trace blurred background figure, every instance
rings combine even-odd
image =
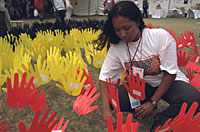
[[[5,5],[5,1],[4,0],[0,0],[0,35],[2,35],[6,30],[7,32],[7,27],[5,21],[5,12],[6,10]]]
[[[34,0],[35,4],[35,7],[38,11],[38,16],[41,22],[42,20],[43,22],[44,16],[43,17],[44,14],[44,1],[42,0]]]
[[[104,3],[104,8],[103,13],[106,14],[110,11],[113,6],[114,6],[115,2],[114,0],[105,0]]]
[[[135,6],[136,4],[139,8],[139,4],[138,0],[135,0],[134,4],[135,2]]]
[[[60,22],[64,23],[64,19],[67,11],[66,3],[65,0],[52,0],[52,3],[55,11],[56,23]]]
[[[67,6],[66,19],[67,20],[71,19],[71,18],[73,7],[71,4],[72,2],[72,0],[65,0]]]
[[[143,0],[143,18],[148,18],[148,1],[147,0]]]
[[[19,0],[12,0],[11,4],[13,8],[14,12],[14,18],[15,16],[14,20],[15,19],[21,18],[22,10],[21,11]]]

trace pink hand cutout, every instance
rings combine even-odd
[[[136,83],[135,81],[134,74],[133,76],[133,71],[130,71],[131,75],[131,78],[130,78],[128,73],[126,71],[126,75],[128,82],[129,86],[124,82],[122,82],[125,87],[130,95],[134,98],[136,99],[138,98],[140,100],[144,100],[145,98],[145,81],[146,80],[142,79],[142,84],[140,84],[140,78],[138,72],[136,75]]]
[[[11,126],[5,126],[5,124],[7,123],[7,121],[2,121],[0,122],[0,131],[3,132],[6,130],[10,129],[11,128]],[[4,125],[4,126],[3,126]]]
[[[34,117],[30,127],[27,131],[26,128],[26,127],[24,123],[25,122],[20,122],[19,125],[19,132],[51,132],[51,131],[54,127],[59,121],[59,119],[55,119],[54,121],[53,120],[55,117],[57,113],[58,112],[54,112],[45,123],[45,119],[46,120],[48,115],[50,111],[50,108],[47,108],[47,109],[44,113],[40,121],[38,121],[39,119],[40,111],[37,111]],[[54,122],[51,124],[52,120]]]
[[[63,125],[64,117],[61,118],[60,122],[59,122],[58,126],[56,124],[55,127],[52,130],[51,132],[55,131],[55,130],[62,130],[60,132],[65,132],[65,130],[66,129],[69,122],[69,120],[66,121],[64,124],[64,125]],[[63,126],[62,126],[63,125]]]
[[[97,88],[95,86],[91,91],[91,86],[89,86],[86,91],[82,94],[79,95],[76,99],[73,105],[73,107],[74,111],[80,115],[85,115],[99,108],[97,107],[99,106],[96,106],[90,107],[93,102],[100,96],[100,93],[99,93],[94,96],[93,96],[96,92]]]
[[[9,107],[18,109],[23,108],[25,107],[31,103],[38,93],[38,91],[33,91],[32,93],[31,86],[33,83],[34,76],[33,78],[32,76],[28,83],[26,83],[26,80],[27,74],[28,73],[24,72],[22,78],[20,86],[19,85],[19,74],[17,73],[15,73],[14,78],[14,84],[12,88],[11,80],[9,77],[7,80],[7,93],[6,102]]]
[[[116,112],[120,112],[120,107],[119,100],[118,89],[115,88],[115,85],[113,81],[112,83],[110,77],[109,80],[106,79],[108,89],[106,89],[106,92],[113,107],[116,111]]]
[[[186,66],[189,60],[189,58],[185,58],[189,55],[185,52],[183,51],[179,51],[178,50],[177,55],[178,66],[182,67]]]
[[[39,111],[43,111],[46,107],[46,100],[44,90],[41,90],[41,96],[39,95],[39,91],[38,93],[34,99],[29,105],[32,110],[32,111],[37,112],[39,109]],[[33,87],[33,91],[38,91],[36,88],[34,84],[31,86]]]

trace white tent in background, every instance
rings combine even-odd
[[[102,15],[103,15],[103,8],[104,10],[103,4],[105,0],[72,0],[73,10],[73,15],[81,16]],[[156,7],[159,3],[161,6],[161,8],[166,10],[170,9],[184,7],[187,11],[191,6],[195,6],[196,4],[200,4],[200,0],[148,0],[149,4],[149,14],[151,14],[152,10],[156,9]],[[138,0],[139,4],[139,8],[142,9],[142,6],[143,0]],[[119,1],[124,1],[122,0],[115,0],[116,2]],[[136,1],[134,0],[129,0],[132,1]]]

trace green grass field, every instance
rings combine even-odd
[[[59,113],[55,116],[58,118],[64,117],[65,121],[69,119],[69,123],[67,127],[67,131],[76,132],[107,132],[107,124],[103,121],[102,114],[102,110],[100,97],[95,101],[93,105],[98,105],[99,109],[86,115],[78,115],[73,109],[73,102],[75,101],[76,97],[71,96],[67,94],[57,87],[56,86],[54,81],[52,81],[47,84],[40,86],[39,90],[44,89],[46,97],[47,103],[47,107],[51,107],[51,114],[55,111]],[[187,30],[189,30],[193,32],[195,36],[198,46],[200,43],[200,37],[199,39],[200,31],[200,19],[194,20],[196,19],[177,18],[153,19],[149,18],[144,20],[146,24],[152,23],[154,27],[158,27],[166,29],[173,28],[174,32],[176,33],[176,37],[179,36]],[[29,107],[22,109],[13,109],[9,108],[6,104],[6,95],[3,91],[0,99],[1,103],[0,114],[0,121],[7,120],[7,124],[13,127],[9,130],[12,132],[18,132],[18,125],[20,121],[23,121],[26,125],[27,128],[29,128],[33,118],[34,114]],[[153,122],[153,117],[157,112],[161,111],[167,107],[167,105],[164,101],[160,101],[159,104],[158,109],[152,112],[152,114],[143,119],[139,121],[139,132],[148,132]],[[98,83],[98,76],[100,69],[97,69],[92,66],[88,64],[88,71],[92,73],[94,83],[97,88],[99,88]],[[81,20],[86,18],[80,17],[82,18],[75,17],[71,19]],[[90,19],[98,18],[99,19],[106,19],[103,17],[91,17]],[[128,113],[124,113],[123,115],[124,121]],[[132,122],[138,121],[135,117]],[[190,52],[187,48],[183,50]],[[30,23],[32,21],[27,21]],[[198,48],[200,50],[199,46]],[[44,20],[47,21],[49,20]]]

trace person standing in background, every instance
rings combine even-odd
[[[138,0],[135,0],[134,4],[135,2],[135,6],[136,4],[139,8],[139,4]]]
[[[143,0],[143,18],[148,18],[148,1],[147,0]]]
[[[44,17],[43,14],[44,16],[44,1],[42,0],[34,0],[35,6],[35,7],[38,11],[38,15],[40,19],[40,21],[43,21]]]
[[[52,2],[55,12],[56,20],[56,24],[58,22],[62,22],[63,24],[64,20],[67,10],[66,4],[65,0],[52,0]]]
[[[73,2],[70,0],[65,0],[67,6],[66,19],[67,20],[71,19],[71,18],[73,7],[71,4]]]
[[[5,22],[6,16],[6,12],[5,1],[4,0],[0,0],[0,36],[5,34],[7,30],[6,21]]]

